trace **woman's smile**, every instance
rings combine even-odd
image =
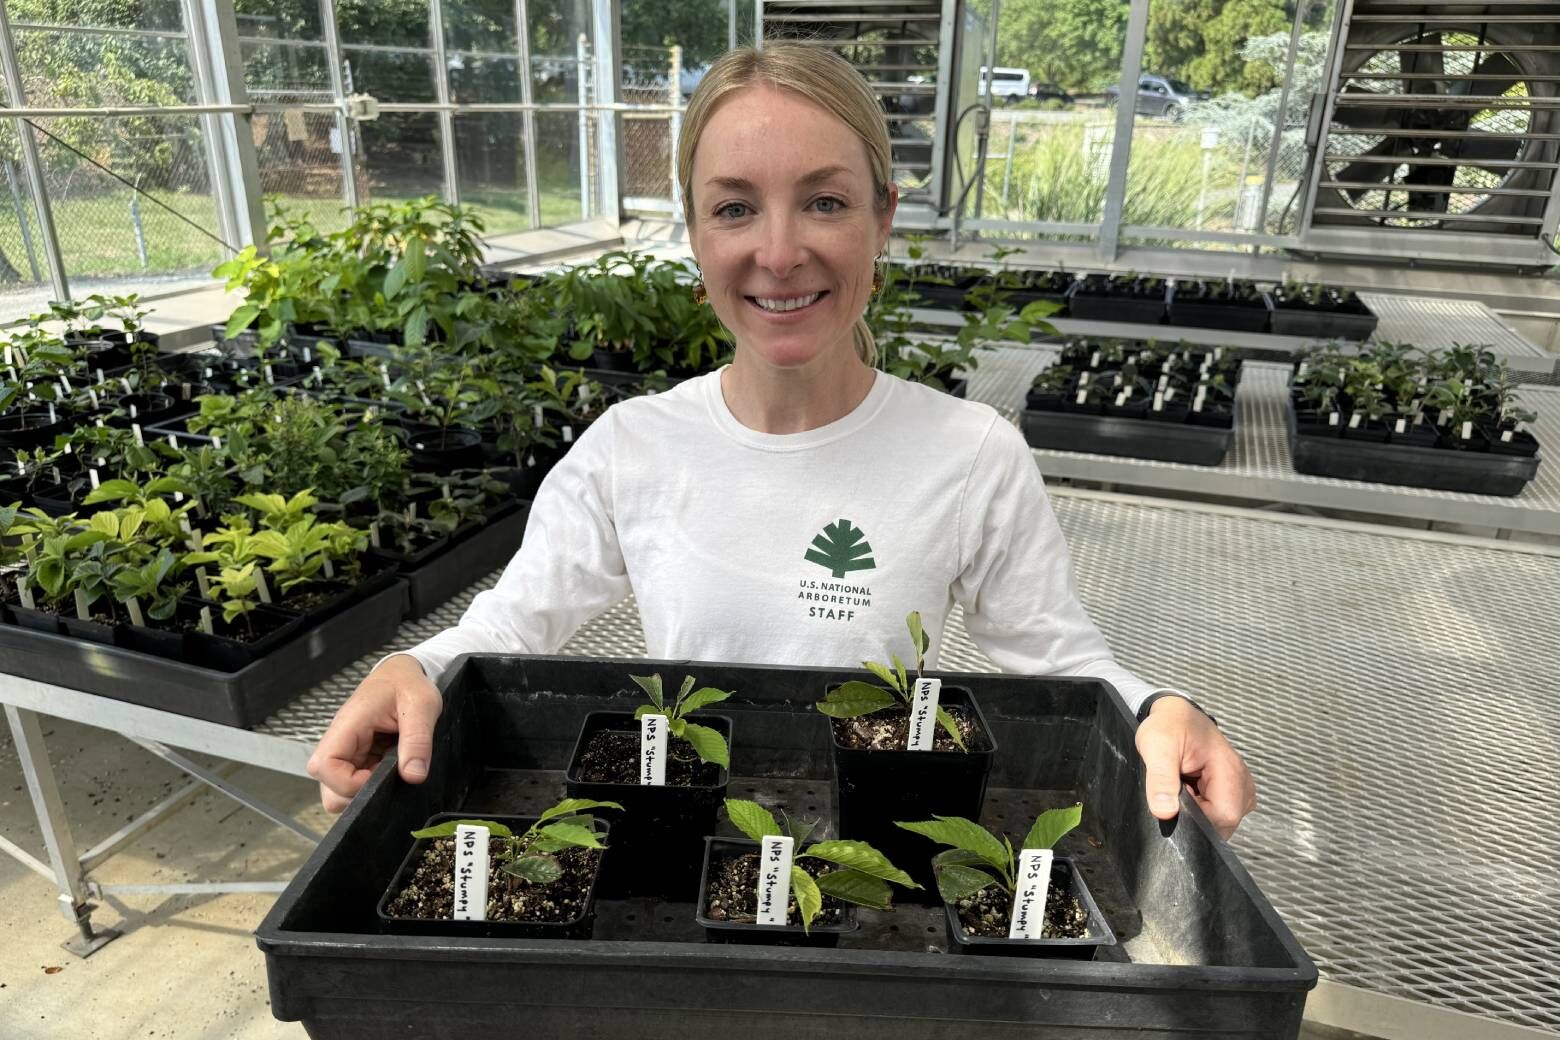
[[[793,321],[802,319],[817,308],[829,294],[825,290],[802,295],[776,295],[748,296],[744,298],[768,319]]]

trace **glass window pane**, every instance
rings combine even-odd
[[[418,48],[430,48],[430,12],[427,0],[336,0],[335,7],[340,38],[345,43]]]
[[[0,321],[11,321],[45,309],[53,293],[42,237],[25,172],[20,162],[12,121],[6,120],[0,123],[0,208]]]
[[[540,104],[576,104],[579,100],[580,69],[578,59],[580,37],[584,37],[588,51],[591,29],[590,6],[587,0],[533,0],[528,5],[533,100]],[[584,82],[589,83],[588,69]]]
[[[434,113],[384,113],[376,120],[358,123],[355,149],[363,175],[365,201],[399,201],[430,195],[443,196],[443,171],[439,119]]]
[[[42,24],[108,28],[183,31],[181,0],[140,0],[128,3],[123,0],[73,0],[69,3],[11,0],[7,7],[15,28],[27,24]]]
[[[246,88],[252,101],[257,103],[328,102],[334,98],[329,69],[329,56],[324,44],[288,41],[265,42],[247,41],[240,44],[244,64]]]
[[[582,220],[587,214],[581,200],[592,196],[595,186],[590,182],[582,189],[581,155],[590,156],[594,133],[592,121],[587,118],[582,129],[581,118],[572,113],[538,113],[535,119],[537,138],[537,173],[544,227]],[[587,165],[585,171],[587,182],[591,171]]]
[[[515,112],[488,112],[459,115],[454,118],[457,165],[460,179],[459,192],[462,204],[476,212],[483,220],[487,234],[501,234],[529,228],[528,202],[526,190],[522,114]]]
[[[374,0],[337,0],[336,9],[344,66],[346,92],[368,93],[386,102],[436,101],[429,4],[424,0]]]
[[[195,115],[117,119],[39,120],[50,130],[88,143],[96,164],[40,134],[38,146],[65,268],[74,296],[115,289],[156,290],[209,280],[209,271],[222,259],[221,231],[210,186],[206,145]]]
[[[490,52],[450,51],[447,55],[450,96],[454,103],[461,104],[518,102],[522,100],[518,55],[498,55]]]
[[[293,110],[256,113],[252,123],[262,194],[275,197],[288,210],[306,212],[316,227],[325,232],[345,226],[345,199],[337,120],[333,113]]]
[[[319,0],[235,0],[234,6],[239,35],[243,39],[322,40],[321,12]]]
[[[182,37],[130,36],[92,32],[16,29],[16,53],[29,104],[34,107],[119,107],[123,106],[191,104],[197,101],[187,43]]]

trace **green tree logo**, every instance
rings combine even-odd
[[[804,559],[822,566],[830,570],[834,578],[842,579],[851,571],[875,569],[875,561],[868,555],[873,551],[863,532],[849,521],[842,518],[835,523],[825,526],[822,532],[813,539],[811,548],[806,552]]]

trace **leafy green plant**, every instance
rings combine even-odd
[[[587,810],[602,808],[624,810],[618,802],[583,799],[565,799],[542,812],[535,823],[519,835],[503,824],[481,819],[464,819],[449,821],[411,832],[414,839],[436,839],[454,836],[460,825],[487,827],[491,839],[502,841],[501,850],[492,860],[492,865],[506,873],[532,884],[547,885],[559,880],[564,874],[556,853],[569,848],[605,849],[594,829],[594,818]]]
[[[907,888],[921,888],[907,873],[894,866],[883,854],[864,841],[830,840],[807,843],[816,823],[795,823],[782,811],[783,825],[766,809],[755,801],[728,798],[724,801],[728,817],[737,828],[755,842],[773,836],[788,836],[794,840],[791,882],[806,933],[822,908],[822,896],[827,895],[845,902],[880,910],[890,909],[892,904],[891,882]],[[795,861],[808,858],[832,864],[836,867],[815,878]]]
[[[657,673],[650,676],[629,676],[649,697],[650,703],[639,707],[635,713],[636,720],[648,714],[659,714],[668,717],[668,727],[672,736],[687,741],[702,762],[730,768],[729,749],[718,730],[687,721],[687,716],[698,710],[728,699],[732,693],[709,687],[694,690],[695,677],[686,676],[676,697],[670,700],[665,696],[661,675]]]
[[[114,597],[120,603],[127,604],[134,598],[145,616],[158,620],[167,620],[175,614],[180,597],[188,591],[188,582],[172,582],[184,567],[184,560],[167,548],[161,548],[148,558],[128,563],[112,575],[110,583]]]
[[[932,821],[896,822],[896,826],[922,835],[951,848],[933,857],[934,872],[941,897],[951,905],[992,885],[1000,886],[1010,897],[1014,894],[1017,863],[1016,850],[1006,835],[999,835],[963,817],[936,816]],[[1081,822],[1082,803],[1070,807],[1047,810],[1037,817],[1017,851],[1029,849],[1048,849]]]
[[[874,661],[864,661],[862,665],[887,684],[887,688],[857,680],[844,683],[829,692],[815,707],[824,714],[837,719],[855,718],[887,709],[901,703],[908,707],[913,700],[914,686],[907,674],[906,668],[897,655],[892,655],[893,669]],[[923,628],[919,611],[911,611],[906,620],[912,640],[915,657],[915,679],[922,678],[925,655],[930,646],[930,639]],[[937,723],[961,750],[968,751],[958,723],[940,704],[937,711]]]

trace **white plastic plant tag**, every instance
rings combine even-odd
[[[122,378],[120,380],[122,386],[127,395],[134,393],[134,389],[128,378]]]
[[[53,402],[49,402],[47,406],[50,424],[57,422],[57,414],[55,406]],[[101,425],[101,420],[99,420],[99,425]]]
[[[1165,399],[1165,394],[1161,391],[1155,393],[1152,406],[1152,410],[1156,412],[1162,411]]]
[[[489,831],[487,827],[461,824],[457,827],[455,838],[454,897],[453,920],[485,920],[489,863]]]
[[[1403,417],[1396,420],[1394,427],[1394,433],[1399,434],[1405,433],[1406,429],[1406,421]]]
[[[1443,426],[1449,422],[1450,416],[1450,409],[1441,409],[1436,425]]]
[[[29,610],[35,609],[35,602],[30,587],[25,581],[20,581],[17,586],[17,593],[22,606]]]
[[[138,418],[138,414],[136,406],[133,404],[128,405],[129,417],[132,419]]]
[[[169,444],[173,449],[177,450],[179,446],[177,435],[170,433],[167,438]]]
[[[311,348],[307,346],[302,346],[302,358],[304,364],[312,364],[312,353]]]
[[[125,604],[131,620],[131,624],[136,627],[146,627],[144,617],[139,603],[137,597],[132,596],[127,599]]]
[[[222,447],[221,437],[213,433],[212,439],[213,447],[219,451]]]
[[[757,924],[781,927],[787,923],[791,873],[794,857],[794,839],[788,836],[769,836],[762,839],[759,877],[757,891]]]
[[[73,590],[75,610],[78,619],[85,621],[91,620],[90,607],[83,591],[80,588]]]
[[[1009,931],[1009,939],[1039,939],[1043,937],[1044,916],[1054,852],[1050,849],[1026,849],[1019,852],[1014,899]]]
[[[1162,374],[1159,378],[1157,386],[1157,389],[1161,391],[1165,390],[1168,386],[1169,377],[1168,374]]]
[[[206,366],[203,368],[204,378],[209,379],[213,376],[213,370],[211,366]]]
[[[173,491],[173,497],[176,504],[182,504],[184,500],[184,496],[182,492],[178,491]]]
[[[647,714],[641,717],[641,749],[639,771],[639,779],[642,786],[665,786],[665,775],[668,741],[668,719],[665,715]]]
[[[541,405],[533,405],[533,410],[532,414],[533,422],[533,426],[540,427],[544,424],[543,411]]]
[[[1339,424],[1340,416],[1338,412],[1334,411],[1334,412],[1329,413],[1329,426],[1338,426]]]
[[[202,598],[209,598],[210,593],[208,577],[204,566],[196,569],[197,584]]]
[[[135,441],[138,446],[144,446],[145,443],[141,427],[138,423],[132,423],[131,428],[132,434]]]
[[[442,498],[447,501],[452,500],[452,494],[450,486],[448,482],[444,482],[442,485]]]
[[[1127,398],[1127,393],[1124,389],[1116,395],[1114,402],[1114,406],[1118,408],[1124,406]]]
[[[94,467],[89,469],[89,481],[92,489],[97,490],[100,485],[100,477],[97,469]]]
[[[561,435],[564,443],[572,443],[574,438],[574,432],[572,426],[567,424],[561,427]]]
[[[941,680],[936,678],[920,678],[915,681],[910,708],[910,723],[906,749],[926,751],[933,750],[941,684]]]
[[[71,387],[66,377],[63,374],[58,377],[58,383],[63,394],[69,396],[71,392]]]
[[[203,605],[200,609],[199,626],[202,632],[208,635],[214,635],[214,624],[210,607]]]
[[[1461,426],[1460,437],[1465,440],[1471,439],[1472,429],[1472,421],[1464,421]]]
[[[377,549],[381,547],[379,528],[377,522],[370,524],[368,533],[371,546]]]
[[[254,573],[256,584],[256,591],[262,604],[270,605],[273,601],[271,592],[263,570],[256,569]]]
[[[8,367],[14,365],[13,347],[9,344],[4,345],[4,362]]]
[[[1362,416],[1358,411],[1352,413],[1347,426],[1351,429],[1356,429],[1360,428]]]
[[[1076,396],[1076,403],[1082,405],[1086,403],[1087,397],[1087,390],[1080,389]]]
[[[94,389],[88,388],[87,393],[92,407],[95,411],[100,405],[99,400]]]
[[[1501,433],[1501,441],[1505,443],[1511,442],[1513,438],[1513,430],[1506,430]]]
[[[381,375],[384,388],[387,390],[391,388],[391,382],[387,366],[381,366]]]
[[[327,580],[333,580],[335,576],[333,564],[331,560],[327,558],[322,562],[322,572]]]
[[[1101,352],[1097,350],[1092,353],[1088,368],[1093,369],[1099,365],[1101,357]]]

